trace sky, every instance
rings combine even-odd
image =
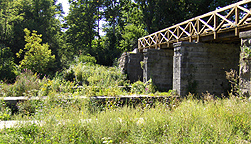
[[[58,0],[57,3],[62,3],[63,10],[65,13],[65,17],[69,12],[69,5],[68,0]]]

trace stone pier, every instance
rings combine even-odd
[[[141,65],[143,68],[143,82],[147,82],[150,78],[151,80],[152,78],[153,84],[157,86],[158,90],[163,91],[167,91],[172,89],[173,73],[173,49],[145,49],[143,52],[144,58],[142,63],[141,61]]]
[[[251,31],[247,31],[245,32],[241,32],[239,36],[241,39],[241,46],[240,63],[240,67],[239,71],[240,79],[240,87],[241,91],[244,96],[250,96],[251,88],[251,79],[250,75],[251,61],[251,57],[249,56],[251,53],[248,52],[251,52]]]
[[[238,45],[228,44],[216,44],[198,43],[180,42],[175,44],[174,45],[174,50],[173,73],[174,71],[173,78],[173,89],[177,91],[179,95],[184,96],[190,92],[192,93],[199,94],[207,92],[219,96],[223,93],[223,94],[227,94],[228,90],[230,90],[230,86],[228,81],[226,78],[226,71],[230,71],[230,69],[238,70],[239,58],[240,50]]]
[[[143,54],[136,50],[133,52],[127,52],[123,53],[119,60],[119,66],[122,72],[128,75],[127,76],[127,78],[131,81],[129,82],[134,82],[139,81],[137,80],[143,81],[143,71],[141,65],[141,61],[143,61]]]

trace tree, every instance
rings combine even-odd
[[[13,54],[10,49],[9,47],[5,47],[4,45],[0,45],[0,80],[3,80],[9,82],[13,82],[15,78],[16,74],[16,66],[14,62]]]
[[[70,11],[68,15],[65,19],[66,19],[66,27],[69,29],[66,31],[67,37],[67,43],[69,43],[74,51],[74,53],[79,55],[82,54],[89,54],[94,55],[94,51],[92,49],[92,40],[94,40],[94,37],[98,35],[97,30],[96,31],[97,26],[98,14],[97,15],[98,9],[98,2],[94,2],[82,0],[78,0],[80,1],[70,1]]]
[[[212,11],[219,7],[225,6],[232,3],[233,3],[239,0],[135,0],[135,1],[140,7],[143,13],[144,24],[146,25],[146,28],[149,33],[152,33],[157,31],[168,27],[194,17],[201,15],[210,11]]]
[[[9,41],[10,41],[13,34],[13,30],[14,24],[16,21],[22,21],[23,19],[23,13],[19,13],[17,9],[20,5],[20,1],[18,0],[15,1],[11,0],[1,0],[0,3],[0,44],[5,44],[3,45],[8,46],[10,45]]]
[[[135,48],[137,48],[138,42],[138,38],[142,37],[148,34],[142,27],[134,25],[135,24],[130,24],[126,25],[122,34],[122,38],[123,38],[120,42],[120,46],[123,51],[131,51]]]
[[[2,13],[3,20],[0,13],[0,28],[5,25],[1,21],[5,22],[7,17],[7,33],[0,30],[0,34],[4,33],[5,40],[2,42],[8,47],[10,47],[12,52],[16,53],[25,46],[25,41],[23,36],[24,34],[24,28],[33,29],[37,30],[43,37],[43,41],[49,44],[52,51],[56,58],[57,66],[54,67],[54,71],[58,69],[61,65],[60,61],[61,55],[59,55],[59,51],[63,44],[62,37],[63,33],[61,31],[61,26],[60,22],[56,16],[60,16],[62,12],[61,6],[56,4],[56,0],[4,0],[0,2],[0,7],[6,8],[6,13],[5,15],[4,9],[0,10],[3,14]],[[15,58],[15,63],[19,63],[23,59],[23,55],[21,55],[20,58]],[[3,39],[0,35],[0,40]],[[4,16],[6,15],[7,13],[8,17]]]
[[[37,72],[43,74],[48,74],[48,70],[52,67],[53,67],[53,63],[55,60],[55,55],[53,55],[51,54],[51,50],[49,50],[49,46],[47,43],[41,45],[42,39],[41,40],[42,35],[36,35],[37,31],[33,30],[32,34],[30,35],[31,32],[26,28],[27,29],[24,29],[25,34],[24,38],[27,43],[25,46],[24,50],[26,50],[24,57],[24,58],[20,63],[19,67],[22,69],[29,69],[34,72]],[[17,52],[17,56],[20,57],[20,55],[23,51],[21,48],[18,54]]]
[[[122,14],[121,19],[123,20],[124,26],[122,27],[120,27],[120,31],[122,38],[119,43],[120,43],[120,49],[122,49],[122,51],[131,51],[135,48],[137,48],[138,40],[139,38],[144,36],[148,34],[144,27],[147,25],[144,25],[143,16],[142,10],[139,9],[139,5],[133,2],[129,2],[125,4],[121,11]]]

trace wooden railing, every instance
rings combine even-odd
[[[213,39],[217,39],[220,33],[225,33],[229,31],[234,31],[234,36],[238,36],[241,29],[251,28],[251,20],[249,17],[251,16],[251,12],[246,4],[251,3],[251,0],[244,0],[228,6],[227,6],[205,14],[188,20],[149,35],[138,39],[138,49],[141,50],[147,48],[167,48],[171,46],[171,44],[181,41],[199,42],[201,38],[207,36],[211,35]]]

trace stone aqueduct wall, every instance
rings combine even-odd
[[[167,91],[171,89],[172,89],[173,76],[172,72],[173,74],[173,49],[159,49],[161,50],[153,49],[145,49],[143,52],[143,60],[142,64],[143,68],[143,82],[147,82],[150,79],[152,79],[153,83],[157,86],[159,90],[163,91]]]
[[[176,89],[180,95],[185,95],[189,92],[196,93],[204,93],[208,91],[209,93],[214,94],[220,96],[222,93],[227,94],[227,91],[231,88],[227,79],[226,78],[226,71],[230,71],[230,69],[238,70],[239,59],[240,49],[238,45],[226,44],[213,44],[197,43],[182,42],[174,44],[174,52],[173,83],[173,89]]]
[[[240,73],[240,83],[245,94],[249,95],[251,83],[250,85],[251,78],[250,76],[251,58],[247,60],[243,60],[243,51],[244,47],[251,48],[251,31],[247,32],[240,33],[240,38],[242,38],[241,48],[240,50],[240,45],[229,44],[201,43],[197,43],[181,42],[174,44],[174,49],[145,49],[142,53],[138,52],[132,53],[124,53],[120,59],[120,66],[122,71],[126,73],[131,81],[132,82],[140,80],[145,82],[151,78],[159,90],[166,91],[170,89],[177,90],[178,94],[183,96],[190,92],[199,94],[208,92],[219,96],[222,94],[226,94],[230,89],[230,84],[226,78],[226,71],[235,70]]]

